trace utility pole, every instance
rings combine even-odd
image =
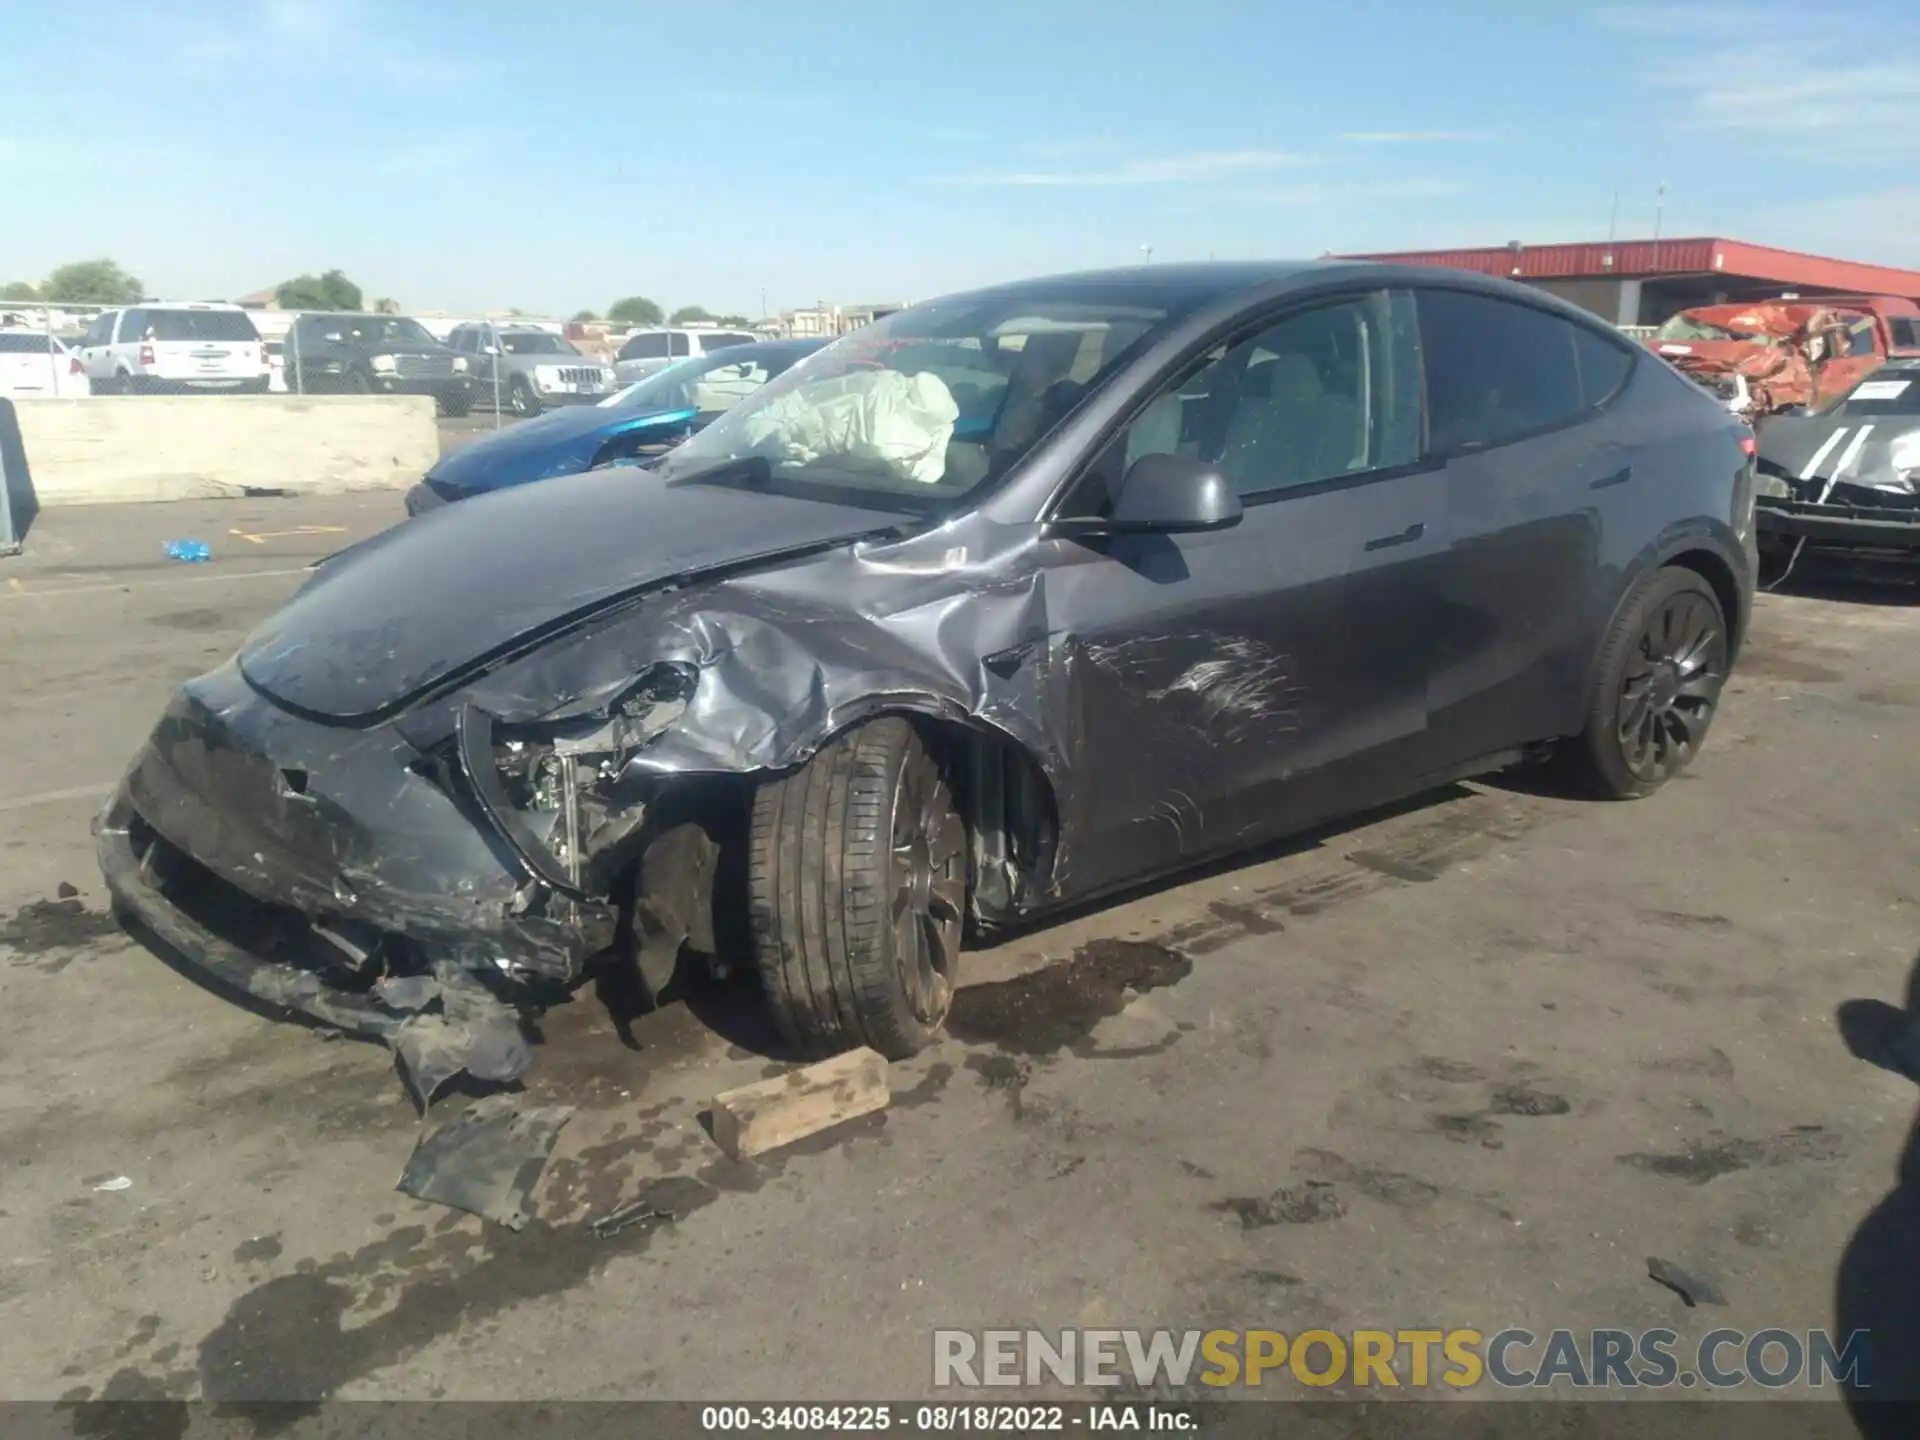
[[[1664,204],[1664,198],[1667,188],[1666,182],[1662,181],[1657,188],[1652,242],[1653,250],[1651,268],[1657,272],[1660,258],[1659,250]]]

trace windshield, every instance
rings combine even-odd
[[[506,352],[512,354],[552,354],[579,355],[579,351],[562,337],[548,332],[505,332],[500,335],[500,343]]]
[[[1903,371],[1883,371],[1863,381],[1851,391],[1833,413],[1847,417],[1877,415],[1920,415],[1920,369]]]
[[[963,296],[909,308],[842,338],[757,391],[679,449],[662,466],[666,477],[740,479],[775,491],[928,514],[998,480],[1125,359],[1145,335],[1168,318],[1165,310],[1074,295],[1055,298],[1030,294]],[[752,467],[726,464],[751,458]]]
[[[1772,345],[1778,343],[1774,337],[1737,331],[1683,313],[1672,317],[1657,328],[1654,339],[1661,341],[1737,341]]]
[[[702,415],[725,411],[789,368],[800,356],[789,354],[770,359],[763,355],[744,357],[715,354],[681,361],[598,402],[600,407],[635,412],[690,410]]]
[[[258,341],[258,334],[250,318],[243,312],[235,310],[155,310],[148,312],[149,326],[143,338],[164,342],[195,341]]]

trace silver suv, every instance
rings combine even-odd
[[[468,357],[473,379],[473,402],[478,405],[496,404],[518,416],[534,416],[549,406],[598,402],[616,389],[613,369],[584,355],[559,333],[533,325],[479,323],[460,324],[450,333],[447,344],[460,355]]]
[[[615,376],[622,385],[633,383],[659,371],[679,359],[708,355],[720,349],[754,342],[759,338],[752,333],[735,330],[650,328],[631,332],[624,340],[615,356]]]

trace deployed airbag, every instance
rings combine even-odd
[[[748,417],[745,431],[750,450],[777,465],[803,466],[823,462],[858,470],[875,470],[932,486],[944,477],[947,447],[960,411],[946,384],[935,375],[873,371],[803,384]]]

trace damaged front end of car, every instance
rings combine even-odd
[[[396,725],[343,730],[290,713],[254,691],[235,662],[183,685],[95,825],[102,868],[120,910],[196,968],[268,1007],[389,1044],[423,1103],[459,1071],[496,1082],[514,1079],[530,1062],[525,1023],[607,954],[625,954],[651,994],[665,987],[683,944],[711,953],[711,889],[717,845],[699,824],[659,822],[659,778],[629,774],[628,762],[681,715],[698,677],[687,665],[652,666],[608,702],[565,710],[539,725],[501,725],[472,702],[437,712],[444,732],[430,744],[411,744]]]
[[[1920,557],[1920,427],[1842,414],[1834,417],[1776,417],[1760,432],[1756,479],[1756,524],[1765,549],[1797,553],[1806,547],[1843,552],[1854,561],[1892,560],[1905,563]]]

